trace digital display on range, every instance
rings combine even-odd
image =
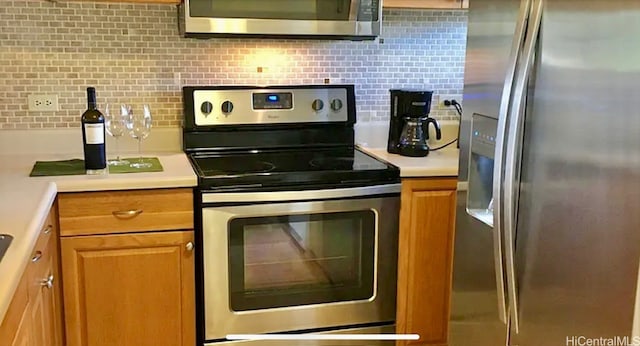
[[[253,110],[279,109],[293,109],[293,98],[292,93],[288,92],[283,92],[281,93],[253,93]]]

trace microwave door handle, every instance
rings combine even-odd
[[[523,49],[522,59],[515,80],[514,94],[508,131],[509,135],[505,155],[504,200],[504,225],[505,261],[511,322],[514,333],[519,334],[519,318],[518,295],[515,264],[515,238],[517,219],[517,208],[520,177],[518,175],[520,165],[519,160],[518,149],[522,140],[525,114],[527,86],[533,63],[541,22],[544,0],[534,0],[532,7],[527,30],[527,37]]]
[[[350,2],[349,17],[349,21],[355,23],[357,20],[359,10],[360,2],[361,0],[349,0]],[[339,0],[341,2],[346,0]]]
[[[509,59],[499,110],[494,159],[493,186],[493,228],[494,262],[498,303],[498,312],[500,321],[507,324],[507,313],[505,276],[502,245],[502,199],[503,163],[507,125],[507,120],[517,63],[525,37],[525,29],[531,5],[531,0],[521,0],[521,2]]]

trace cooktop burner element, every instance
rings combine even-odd
[[[309,163],[312,167],[320,168],[339,169],[352,169],[354,161],[354,157],[326,157],[322,158],[316,158],[312,159]]]
[[[198,164],[201,168],[203,175],[211,177],[217,176],[255,174],[267,173],[275,169],[276,166],[272,163],[259,160],[239,160],[233,157],[220,157],[213,160],[209,159],[200,159]]]

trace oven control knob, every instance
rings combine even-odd
[[[342,101],[339,99],[333,99],[331,102],[331,109],[334,111],[339,111],[341,108],[342,110],[343,105]]]
[[[205,116],[207,116],[212,112],[213,108],[212,102],[206,101],[202,103],[200,108],[202,112]]]
[[[315,99],[312,103],[312,109],[317,112],[323,109],[324,107],[324,103],[323,101],[319,99]]]
[[[232,112],[234,107],[232,102],[230,101],[224,101],[222,104],[221,109],[224,114],[228,114]]]

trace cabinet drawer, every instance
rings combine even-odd
[[[60,236],[103,234],[186,229],[193,229],[193,195],[191,189],[157,189],[153,190],[135,190],[96,192],[68,193],[60,194],[58,198],[60,230]]]
[[[48,256],[52,249],[52,244],[51,246],[52,238],[56,237],[55,233],[56,223],[55,215],[52,211],[47,217],[39,233],[34,250],[32,251],[31,258],[32,262],[37,262],[37,258]]]

